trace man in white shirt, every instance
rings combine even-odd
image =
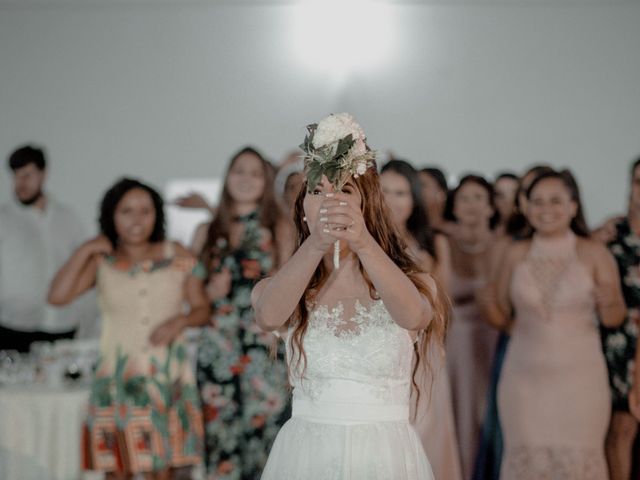
[[[13,349],[26,352],[34,341],[51,341],[73,337],[83,315],[96,310],[82,300],[64,308],[59,308],[48,305],[46,299],[49,284],[58,269],[68,258],[77,246],[88,237],[82,223],[73,211],[44,192],[43,188],[46,178],[46,161],[42,150],[27,145],[14,151],[9,157],[9,168],[13,173],[15,197],[17,201],[0,206],[0,349]]]

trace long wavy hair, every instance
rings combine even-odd
[[[434,345],[443,347],[449,319],[449,301],[443,289],[433,292],[418,275],[425,273],[409,253],[405,243],[397,232],[385,203],[379,180],[379,176],[375,168],[370,168],[366,174],[352,180],[362,198],[362,212],[366,227],[371,235],[389,257],[409,278],[419,291],[432,305],[433,317],[427,328],[419,332],[418,339],[414,344],[415,361],[412,378],[413,390],[416,394],[416,404],[421,394],[416,382],[416,373],[420,367],[431,370],[429,359],[427,353],[430,346]],[[295,310],[285,325],[293,330],[288,343],[293,353],[290,368],[300,369],[301,363],[303,375],[306,368],[306,354],[304,348],[304,338],[309,325],[309,314],[308,305],[314,303],[315,297],[327,280],[330,273],[324,262],[320,262],[309,282]],[[297,233],[296,250],[310,235],[309,228],[303,220],[304,216],[303,202],[308,190],[305,183],[296,200],[294,211],[294,221]],[[369,288],[371,299],[378,299],[375,288],[360,262],[359,269]]]
[[[405,178],[409,184],[412,201],[412,210],[410,215],[406,222],[406,227],[409,232],[418,243],[421,249],[425,250],[433,259],[438,260],[435,246],[434,233],[430,226],[428,214],[422,198],[420,181],[417,172],[413,166],[404,160],[394,159],[382,166],[381,170],[381,174],[387,171],[393,172]]]
[[[276,242],[276,228],[279,218],[279,210],[273,190],[273,169],[269,163],[255,148],[247,146],[238,151],[231,159],[225,174],[224,184],[216,215],[208,227],[207,238],[202,249],[200,257],[209,270],[213,259],[227,254],[231,248],[229,235],[234,218],[234,206],[235,202],[229,192],[228,185],[228,179],[229,173],[240,157],[248,153],[259,159],[263,170],[264,180],[264,190],[258,202],[259,206],[260,222],[262,226],[270,231],[272,240]],[[277,248],[274,248],[274,255],[277,255]]]

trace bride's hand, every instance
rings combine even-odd
[[[336,239],[330,235],[330,231],[323,218],[326,214],[320,213],[313,224],[311,220],[306,220],[310,233],[309,239],[312,243],[315,249],[324,254],[332,247]],[[322,210],[325,207],[321,207]]]
[[[323,224],[323,231],[334,240],[343,240],[347,241],[350,249],[356,254],[370,244],[372,238],[366,226],[360,207],[356,202],[353,196],[340,192],[336,192],[327,198],[322,204],[320,212],[320,224]]]

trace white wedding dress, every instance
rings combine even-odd
[[[304,338],[306,357],[306,371],[301,375],[303,361],[298,368],[287,340],[287,355],[291,370],[293,393],[292,417],[278,433],[261,480],[433,480],[431,469],[417,433],[409,422],[409,400],[412,374],[413,342],[409,333],[394,322],[379,299],[366,308],[357,302],[351,309],[354,315],[345,315],[342,303],[331,309],[321,306],[310,312],[308,329]]]

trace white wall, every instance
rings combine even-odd
[[[542,160],[575,169],[582,186],[591,223],[625,207],[628,164],[640,151],[640,3],[620,1],[538,1],[397,3],[390,6],[389,22],[395,50],[380,68],[338,79],[333,72],[318,72],[303,66],[293,51],[293,3],[196,1],[128,2],[53,0],[0,1],[0,202],[11,197],[9,174],[4,165],[6,155],[17,145],[31,140],[47,147],[51,164],[50,190],[63,200],[74,203],[87,222],[93,222],[101,193],[116,178],[125,174],[143,177],[162,189],[169,178],[221,175],[231,153],[246,143],[254,144],[276,159],[302,141],[304,125],[331,112],[350,111],[361,121],[373,147],[391,150],[417,164],[439,163],[452,175],[471,169],[489,174],[505,168],[521,171],[527,165]]]

